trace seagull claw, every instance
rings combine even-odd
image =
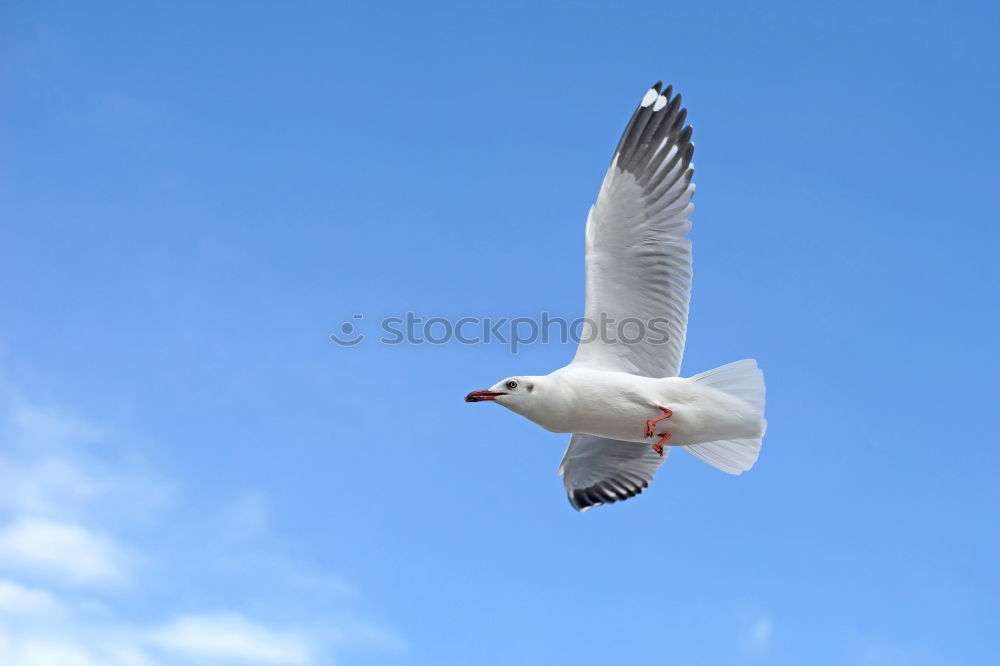
[[[655,425],[660,421],[664,419],[669,419],[673,414],[672,410],[662,406],[657,406],[663,413],[663,415],[654,419],[650,419],[646,420],[645,424],[644,437],[649,438],[653,437],[655,433]]]
[[[657,442],[652,445],[653,450],[658,453],[660,457],[664,457],[664,443],[670,439],[672,435],[668,432],[663,433],[657,433],[657,437],[658,436],[662,438]]]

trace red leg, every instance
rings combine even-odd
[[[670,418],[673,414],[672,410],[662,406],[657,406],[663,413],[663,415],[657,418],[647,420],[645,424],[645,437],[650,438],[654,436],[655,432],[655,426],[659,421]]]
[[[662,457],[664,456],[664,443],[671,438],[671,434],[667,432],[668,433],[657,433],[657,437],[658,436],[662,438],[657,442],[652,445],[653,450],[657,453]]]

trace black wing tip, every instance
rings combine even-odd
[[[669,117],[673,118],[677,113],[681,103],[681,95],[679,94],[674,96],[670,102],[663,111]]]
[[[669,104],[671,107],[675,101],[679,105],[682,100],[680,93],[674,94],[674,88],[672,84],[668,85],[664,88],[662,81],[658,81],[649,88],[655,91],[660,95],[666,97]]]
[[[605,493],[603,497],[598,493],[602,490],[600,483],[581,489],[577,489],[567,494],[568,501],[574,509],[581,512],[588,510],[594,507],[626,500],[636,496],[642,493],[644,489],[648,487],[648,482],[644,481],[641,485],[630,489],[622,496],[616,496]]]
[[[682,106],[684,97],[679,93],[672,96],[673,86],[669,86],[661,93],[662,81],[658,81],[646,94],[633,115],[621,137],[612,157],[612,164],[617,157],[619,170],[640,174],[651,167],[658,167],[669,152],[659,150],[661,140],[666,139],[683,151],[691,136],[691,128],[685,125],[687,118],[687,110]],[[658,96],[651,98],[649,92],[653,92]]]

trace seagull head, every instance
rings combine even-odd
[[[510,377],[499,382],[489,389],[470,392],[465,398],[465,402],[495,401],[504,406],[517,411],[517,406],[527,400],[535,388],[535,377]]]

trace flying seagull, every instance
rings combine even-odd
[[[757,459],[765,429],[763,376],[754,360],[741,360],[686,378],[678,376],[685,342],[691,278],[690,219],[694,194],[691,131],[680,97],[658,82],[645,94],[622,135],[586,225],[586,300],[584,330],[573,362],[545,376],[515,376],[466,396],[466,402],[494,401],[550,431],[573,434],[559,468],[571,506],[580,511],[637,496],[647,487],[671,447],[682,447],[697,458],[725,472],[737,475],[751,468]]]

